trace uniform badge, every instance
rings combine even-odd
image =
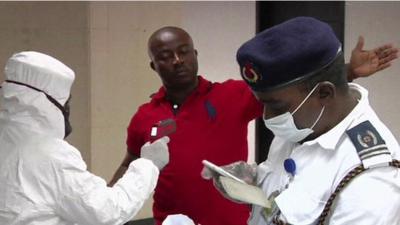
[[[357,134],[357,140],[359,144],[365,148],[372,147],[376,145],[377,145],[377,138],[375,134],[372,131],[368,130],[367,130],[363,133],[361,133]]]

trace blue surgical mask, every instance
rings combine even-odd
[[[295,124],[293,116],[312,94],[318,86],[320,84],[317,84],[304,99],[297,107],[292,113],[288,112],[282,114],[272,118],[268,119],[264,119],[265,126],[272,131],[275,136],[282,138],[290,142],[298,142],[304,139],[315,131],[313,129],[320,119],[324,111],[325,105],[321,110],[320,114],[310,128],[298,129]]]

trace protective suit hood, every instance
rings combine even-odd
[[[89,172],[80,152],[74,147],[64,140],[64,123],[65,105],[70,95],[70,89],[74,79],[73,71],[57,60],[49,56],[35,52],[22,52],[12,56],[5,67],[6,80],[0,94],[1,109],[0,114],[0,225],[86,225],[90,224],[103,225],[118,225],[123,224],[133,218],[156,187],[159,170],[149,159],[138,159],[130,163],[123,177],[112,187],[108,187],[105,180]]]
[[[28,51],[15,54],[7,61],[5,68],[5,77],[6,81],[2,84],[1,98],[0,102],[2,103],[0,114],[0,136],[9,129],[17,129],[21,126],[26,130],[47,135],[58,138],[64,138],[65,132],[64,117],[62,111],[46,97],[46,94],[55,100],[63,107],[70,96],[70,90],[75,77],[74,72],[67,66],[53,57],[38,52]]]

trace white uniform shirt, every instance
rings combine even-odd
[[[359,165],[361,161],[353,144],[345,131],[367,120],[373,125],[385,142],[393,158],[400,159],[399,145],[391,133],[375,114],[369,104],[367,90],[356,84],[350,84],[350,88],[359,92],[361,96],[358,104],[346,118],[328,132],[313,140],[302,144],[286,142],[278,137],[273,140],[267,160],[259,165],[258,182],[268,196],[275,191],[282,192],[276,197],[275,201],[288,223],[296,225],[304,225],[315,224],[331,194],[344,176],[352,169]],[[330,217],[326,220],[326,224],[335,225],[361,224],[366,225],[389,225],[400,224],[400,170],[393,167],[383,167],[368,170],[354,179],[337,197],[330,213]],[[266,224],[259,207],[254,207],[250,221],[250,225],[262,225]],[[293,178],[286,172],[283,166],[283,161],[290,157],[295,161],[297,169]]]
[[[2,104],[0,114],[0,225],[112,225],[122,224],[130,220],[140,209],[155,188],[159,173],[157,168],[150,160],[140,159],[132,162],[124,176],[112,187],[107,187],[105,180],[89,172],[78,150],[63,140],[64,134],[64,117],[60,110],[39,91],[15,83],[3,82],[1,94]],[[73,72],[64,65],[52,58],[36,53],[29,52],[20,54],[6,64],[6,79],[32,85],[53,95],[60,104],[64,104],[69,96],[69,90],[73,80]]]

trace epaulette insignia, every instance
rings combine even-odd
[[[370,158],[381,155],[386,155],[385,160],[383,161],[391,160],[390,151],[388,150],[385,142],[377,131],[369,121],[365,121],[346,131],[347,134],[355,147],[360,158],[365,165],[364,161]],[[389,158],[386,156],[389,155]],[[370,165],[368,166],[374,166]],[[383,160],[378,160],[381,161]]]

